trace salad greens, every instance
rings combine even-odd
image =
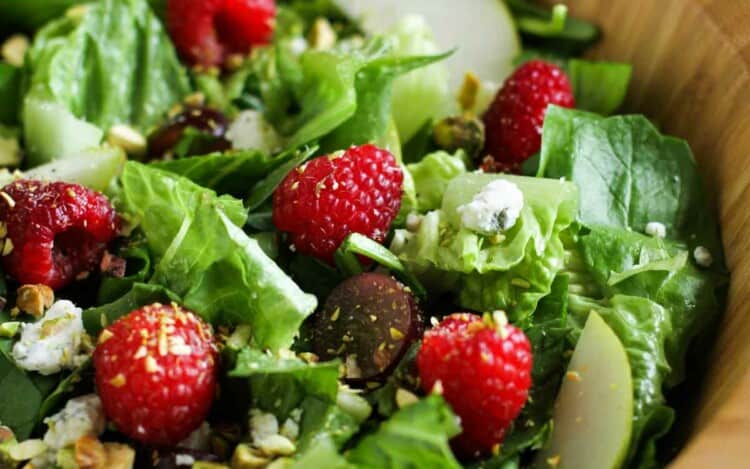
[[[230,460],[235,446],[253,446],[252,415],[266,415],[295,428],[294,451],[275,460],[289,468],[463,467],[519,469],[544,447],[555,424],[553,408],[571,355],[591,311],[598,312],[625,348],[633,381],[633,430],[625,466],[637,468],[663,467],[662,438],[671,432],[676,413],[666,396],[686,378],[690,348],[720,317],[728,278],[718,226],[687,141],[664,135],[647,117],[615,114],[624,104],[633,70],[629,64],[584,60],[579,55],[601,36],[597,26],[569,15],[564,4],[547,9],[526,0],[498,0],[496,15],[509,19],[498,37],[523,38],[522,54],[511,42],[497,57],[512,51],[515,61],[492,66],[501,71],[535,58],[553,62],[567,72],[577,109],[550,106],[545,113],[539,153],[524,163],[523,176],[483,173],[475,141],[443,146],[434,125],[449,115],[478,121],[505,76],[481,80],[469,75],[461,89],[454,89],[469,70],[453,70],[445,61],[488,53],[474,43],[445,47],[444,38],[457,36],[427,12],[389,18],[388,28],[368,29],[390,13],[378,11],[371,22],[346,15],[363,7],[335,0],[278,0],[273,39],[220,70],[184,66],[165,27],[165,0],[25,1],[0,1],[0,38],[19,33],[33,35],[22,68],[0,59],[0,165],[18,173],[0,172],[3,185],[17,178],[67,181],[106,193],[122,219],[122,235],[105,254],[121,264],[120,273],[94,269],[87,280],[55,293],[81,305],[84,328],[91,337],[135,309],[157,302],[182,304],[211,323],[220,344],[220,392],[208,421],[218,429],[228,425],[240,435],[225,440],[220,460]],[[419,387],[416,366],[421,330],[451,311],[500,311],[528,337],[534,355],[529,399],[494,454],[459,460],[452,450],[450,440],[461,432],[461,423],[446,400]],[[309,160],[369,142],[392,152],[403,172],[401,208],[382,244],[358,233],[348,233],[330,263],[301,254],[275,226],[272,195],[287,175]],[[352,356],[323,362],[311,352],[308,317],[321,310],[331,291],[345,280],[365,272],[388,273],[398,279],[423,310],[414,339],[378,382],[346,384]],[[64,406],[66,400],[94,388],[90,360],[72,371],[45,376],[18,367],[11,352],[17,330],[9,328],[0,341],[0,425],[9,427],[19,441],[44,435],[43,420]],[[517,219],[497,232],[482,232],[465,220],[466,208],[497,181],[515,186],[523,196]],[[154,159],[148,156],[149,137],[176,113],[188,113],[202,104],[223,113],[244,142],[212,133],[217,123],[181,127],[168,158]],[[15,316],[16,282],[8,290],[0,275],[0,324],[35,319]],[[112,127],[126,125],[136,137],[126,149],[111,138]],[[273,145],[256,128],[241,126],[243,114],[273,129]],[[225,151],[198,151],[207,138]],[[432,9],[433,3],[416,1],[402,3]],[[510,209],[492,214],[500,225]],[[326,41],[318,41],[321,27],[329,34]]]
[[[82,16],[67,15],[48,24],[35,35],[35,40],[26,57],[26,70],[28,86],[24,101],[38,112],[50,112],[52,118],[59,115],[54,106],[48,109],[42,103],[55,103],[74,115],[105,130],[116,124],[130,124],[144,131],[159,121],[164,113],[175,103],[191,91],[185,69],[179,62],[160,21],[143,1],[108,0],[90,5]],[[26,134],[36,164],[55,158],[54,148],[36,147],[44,144],[44,135]],[[28,110],[24,113],[24,124],[36,120],[40,117]]]

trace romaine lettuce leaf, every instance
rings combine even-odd
[[[290,346],[301,323],[316,307],[316,298],[301,291],[281,269],[263,253],[256,240],[249,238],[241,228],[247,218],[241,201],[228,196],[219,197],[212,191],[174,174],[129,161],[124,168],[115,202],[119,212],[142,231],[155,264],[151,283],[165,286],[181,297],[186,307],[194,310],[212,323],[227,324],[247,323],[251,325],[257,347],[276,349]]]
[[[89,4],[82,16],[64,16],[50,23],[39,31],[27,55],[28,89],[25,99],[60,104],[78,118],[94,124],[104,130],[115,124],[130,124],[143,131],[156,123],[173,104],[180,101],[191,89],[185,69],[181,65],[165,31],[145,0],[104,0]],[[57,155],[43,155],[46,159]]]
[[[563,266],[564,252],[560,234],[573,223],[576,213],[578,193],[574,185],[566,182],[513,176],[471,173],[458,176],[449,183],[442,201],[442,208],[428,213],[423,217],[416,233],[401,230],[397,231],[392,249],[424,283],[436,289],[455,293],[461,306],[482,311],[506,308],[512,321],[522,319],[533,311],[538,301],[548,293],[556,274]],[[499,178],[514,182],[524,194],[524,205],[519,218],[515,225],[496,239],[481,235],[462,227],[457,208],[468,202],[490,182]]]
[[[360,468],[398,467],[461,468],[461,466],[455,458],[447,441],[461,431],[456,418],[441,396],[431,395],[426,398],[401,409],[385,422],[373,433],[364,437],[346,456],[349,462]]]
[[[673,370],[666,377],[666,384],[672,387],[683,380],[685,361],[684,356],[692,340],[721,314],[719,290],[726,282],[726,275],[696,267],[690,259],[690,253],[680,244],[623,230],[604,227],[591,227],[580,237],[578,244],[589,274],[600,290],[607,296],[619,294],[644,297],[658,303],[668,311],[671,319],[672,332],[666,339],[665,347],[667,359]]]
[[[309,364],[297,358],[284,358],[246,346],[238,353],[234,369],[228,373],[231,378],[248,378],[251,401],[251,405],[264,411],[273,413],[283,420],[308,397],[313,396],[330,403],[335,403],[338,391],[338,382],[340,363],[336,361],[317,364]]]
[[[548,109],[544,124],[539,175],[552,178],[563,177],[579,185],[581,193],[580,219],[584,224],[613,226],[643,232],[648,222],[661,222],[667,227],[667,237],[685,242],[691,250],[700,245],[710,249],[718,267],[722,264],[721,246],[718,235],[718,226],[709,208],[698,172],[687,142],[671,137],[662,136],[644,116],[618,116],[605,118],[592,114],[553,106]]]
[[[415,186],[418,212],[426,212],[440,208],[446,188],[454,177],[467,172],[463,152],[451,155],[443,151],[439,151],[425,156],[421,161],[407,165],[406,167],[413,177]]]

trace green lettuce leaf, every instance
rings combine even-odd
[[[413,178],[415,185],[418,211],[425,212],[440,208],[445,191],[450,181],[455,177],[467,172],[462,152],[452,156],[442,150],[425,156],[421,161],[406,166]]]
[[[563,177],[579,185],[581,193],[580,220],[587,225],[607,225],[643,232],[648,222],[662,222],[667,228],[667,237],[685,242],[692,249],[699,245],[708,247],[720,267],[722,257],[717,224],[708,206],[697,169],[687,142],[671,137],[662,136],[644,116],[618,116],[607,118],[579,111],[550,107],[545,118],[539,175],[551,178]]]
[[[674,386],[684,379],[685,355],[692,340],[710,324],[718,318],[721,312],[720,289],[727,283],[726,275],[699,268],[690,260],[690,253],[680,244],[622,230],[604,227],[592,227],[579,239],[578,244],[589,274],[599,289],[607,296],[619,294],[644,297],[656,302],[670,313],[672,331],[665,341],[666,357],[673,371],[665,378],[667,386]]]
[[[272,412],[280,419],[284,419],[308,397],[312,396],[334,404],[338,393],[338,382],[340,363],[335,361],[317,364],[309,364],[297,358],[284,358],[252,348],[246,347],[239,352],[234,369],[228,373],[231,378],[248,378],[252,406],[267,412]]]
[[[115,124],[130,124],[143,131],[158,122],[173,104],[180,101],[191,89],[186,72],[180,62],[162,25],[145,0],[103,0],[89,5],[82,16],[65,16],[50,23],[38,32],[27,55],[28,89],[26,99],[60,104],[78,118],[94,124],[104,130]]]
[[[416,272],[424,283],[436,289],[455,293],[461,306],[482,311],[506,308],[512,320],[521,319],[533,311],[539,299],[548,293],[553,280],[563,264],[564,251],[560,235],[575,219],[578,194],[575,186],[565,182],[523,177],[472,173],[456,177],[449,183],[442,201],[442,208],[424,215],[416,233],[398,230],[392,248],[412,271]],[[457,208],[468,202],[490,182],[498,178],[505,179],[516,184],[524,194],[524,205],[517,223],[496,240],[462,228]]]
[[[347,148],[352,145],[357,145],[365,143],[379,143],[387,139],[391,117],[391,103],[393,92],[394,80],[398,77],[415,70],[420,69],[443,59],[450,54],[405,57],[394,55],[392,51],[391,41],[383,41],[380,46],[382,54],[387,52],[387,56],[372,59],[358,72],[355,80],[356,98],[356,111],[351,117],[323,139],[322,144],[324,151],[332,151]],[[395,151],[384,143],[380,145]],[[395,145],[396,151],[400,151],[400,145]]]
[[[262,251],[257,242],[242,231],[247,215],[241,201],[228,196],[218,196],[212,191],[174,174],[130,161],[124,168],[115,202],[118,210],[142,231],[155,264],[151,283],[165,286],[181,297],[186,307],[195,310],[211,323],[226,324],[246,323],[251,325],[258,347],[276,349],[289,346],[301,323],[316,307],[315,297],[306,294]]]
[[[544,7],[538,6],[529,0],[505,0],[523,37],[525,46],[539,47],[562,55],[572,55],[582,52],[599,38],[600,30],[593,24],[567,15],[567,9],[558,5],[551,11]]]
[[[442,398],[434,394],[398,411],[388,420],[382,423],[374,433],[366,436],[345,455],[349,462],[360,468],[399,467],[461,468],[448,446],[448,440],[460,432],[456,417]]]

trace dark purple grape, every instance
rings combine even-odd
[[[151,134],[148,138],[148,149],[149,157],[153,159],[160,159],[171,153],[182,137],[187,128],[192,128],[202,133],[205,138],[197,139],[191,147],[191,153],[199,155],[228,149],[232,146],[224,137],[229,125],[229,121],[220,111],[204,107],[190,106],[180,113],[170,118],[166,123]]]
[[[315,314],[311,320],[309,331],[312,350],[323,360],[341,358],[346,366],[346,381],[355,385],[383,381],[400,361],[411,343],[418,339],[422,329],[421,315],[415,298],[406,287],[388,275],[376,273],[364,273],[348,279],[337,286],[330,294],[322,311]]]

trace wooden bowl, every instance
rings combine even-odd
[[[675,468],[750,468],[750,207],[750,169],[744,165],[750,158],[750,0],[566,0],[572,14],[594,21],[604,29],[603,39],[591,53],[592,57],[633,63],[634,74],[625,111],[643,113],[656,120],[665,132],[687,139],[690,143],[706,180],[719,215],[728,266],[732,273],[727,310],[700,397],[696,416],[688,444],[670,467]],[[560,2],[545,0],[549,4]]]

